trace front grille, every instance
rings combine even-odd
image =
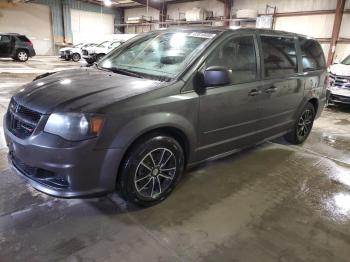
[[[350,89],[350,76],[339,76],[331,73],[329,74],[330,82],[331,86],[335,86],[341,88],[345,88]]]
[[[331,94],[331,100],[333,100],[335,102],[349,103],[350,105],[350,97],[349,97],[338,95]]]
[[[42,114],[23,106],[19,104],[12,98],[8,109],[7,116],[7,126],[11,133],[18,137],[23,139],[29,137],[33,132],[37,126],[41,118]]]
[[[35,167],[30,166],[26,164],[19,159],[12,155],[12,157],[11,155],[13,165],[24,175],[42,184],[55,188],[61,189],[65,189],[69,188],[69,184],[67,180],[67,179],[58,176],[53,172],[43,169]]]

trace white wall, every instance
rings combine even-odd
[[[168,14],[170,19],[175,19],[175,20],[179,19],[179,13],[186,13],[186,11],[190,10],[196,7],[199,7],[204,9],[208,11],[213,11],[214,18],[215,17],[225,16],[224,15],[224,5],[222,2],[215,0],[202,0],[204,1],[199,1],[180,3],[173,4],[169,3],[168,6],[167,14]]]
[[[136,34],[146,32],[157,29],[159,25],[145,26],[135,26],[131,24],[126,27],[125,28],[125,33],[134,34]],[[132,17],[138,17],[147,16],[147,8],[145,7],[141,7],[139,8],[135,8],[125,9],[124,15],[125,17],[125,23],[127,20],[127,18]],[[159,20],[159,10],[149,7],[148,12],[148,16],[152,17],[152,20]]]
[[[53,44],[51,26],[50,9],[48,6],[30,3],[26,4],[21,4],[19,3],[15,5],[10,4],[2,5],[0,9],[0,32],[8,32],[24,34],[32,41],[37,55],[47,55],[53,53]]]
[[[289,17],[277,17],[275,23],[275,29],[299,33],[311,36],[317,38],[331,38],[334,19],[334,14],[328,14],[324,15],[293,16]],[[266,4],[275,5],[278,13],[323,10],[334,10],[336,7],[336,0],[234,0],[233,12],[239,9],[257,9],[260,14],[265,13]],[[344,14],[339,37],[342,38],[350,38],[350,14]],[[350,44],[346,43],[338,43],[337,46],[335,56],[339,58],[342,58],[348,54],[350,54]],[[327,57],[330,44],[328,43],[321,43]],[[345,2],[345,9],[350,9],[350,0]]]
[[[83,42],[93,42],[98,43],[110,38],[108,37],[114,33],[114,16],[110,14],[102,14],[94,12],[83,11],[74,9],[71,9],[71,24],[73,36],[73,43],[75,44]]]

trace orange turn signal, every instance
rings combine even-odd
[[[93,134],[99,134],[102,129],[103,123],[103,119],[100,117],[94,117],[91,119],[90,126],[90,132]]]

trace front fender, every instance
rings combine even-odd
[[[191,124],[189,120],[182,116],[177,114],[164,112],[160,112],[156,113],[152,113],[138,117],[126,124],[117,132],[110,145],[110,148],[122,148],[126,150],[136,139],[145,134],[153,130],[166,127],[174,128],[182,132],[186,137],[189,143],[190,155],[196,144],[196,130],[192,123]]]

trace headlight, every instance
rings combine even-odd
[[[78,141],[87,139],[98,136],[102,130],[103,120],[104,122],[103,116],[94,114],[70,113],[54,113],[50,115],[44,129],[45,132],[57,135],[67,140],[72,141]]]

